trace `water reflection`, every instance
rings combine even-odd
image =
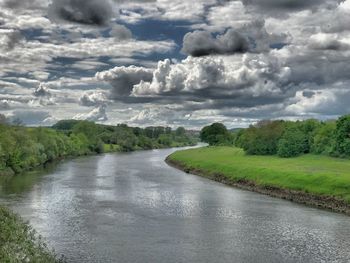
[[[20,175],[10,176],[0,176],[0,197],[3,196],[16,195],[24,193],[30,191],[38,181],[40,181],[42,177],[53,172],[59,163],[57,162],[53,163],[50,163],[38,168],[34,171],[28,172],[24,174]]]

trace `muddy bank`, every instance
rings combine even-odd
[[[221,183],[239,188],[245,190],[253,191],[259,193],[271,196],[314,207],[330,210],[336,212],[345,214],[350,215],[350,204],[343,200],[335,198],[331,196],[324,196],[307,193],[300,191],[285,189],[272,186],[257,185],[255,182],[246,180],[235,180],[228,178],[223,174],[210,172],[195,168],[189,168],[179,162],[171,160],[168,156],[165,161],[168,165],[181,170],[188,173],[204,177]]]

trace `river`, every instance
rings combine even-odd
[[[31,173],[24,177],[16,177],[0,184],[0,201],[9,206],[32,224],[35,228],[59,254],[64,254],[69,262],[124,262],[187,262],[264,262],[268,263],[297,262],[350,262],[350,217],[343,215],[313,208],[230,187],[196,176],[184,173],[166,165],[163,160],[175,149],[167,149],[120,154],[110,154],[80,158],[63,162],[53,169],[44,173]]]

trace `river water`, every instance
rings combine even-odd
[[[32,173],[24,177],[16,177],[0,184],[0,201],[8,205],[32,224],[35,228],[59,254],[64,254],[69,262],[143,262],[219,262],[264,262],[268,263],[297,262],[350,262],[350,217],[304,206],[258,194],[233,188],[196,176],[186,174],[166,165],[163,160],[175,149],[144,151],[125,154],[110,154],[83,158],[67,161],[44,173]]]

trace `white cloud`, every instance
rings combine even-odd
[[[72,118],[78,120],[85,120],[99,122],[103,122],[107,120],[108,120],[107,114],[106,111],[106,106],[104,105],[100,105],[88,113],[78,114]]]
[[[106,93],[103,91],[91,91],[83,94],[80,98],[80,103],[81,105],[90,107],[91,106],[96,106],[105,104],[108,101]]]

